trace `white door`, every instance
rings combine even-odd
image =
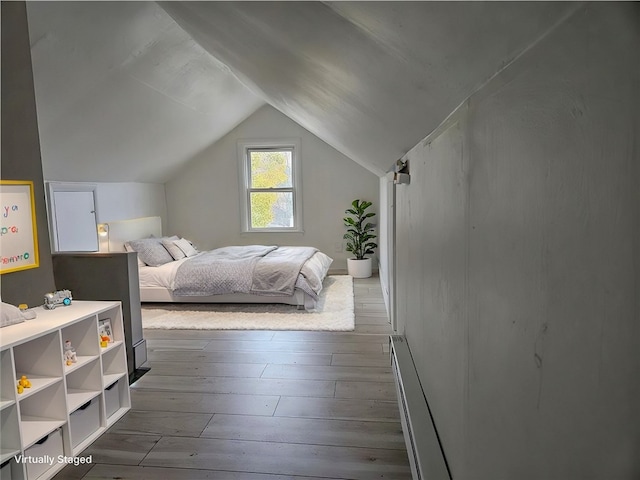
[[[55,234],[55,246],[57,251],[99,251],[95,210],[94,191],[53,191],[53,198]]]

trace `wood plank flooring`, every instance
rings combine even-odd
[[[402,433],[388,353],[389,326],[378,278],[355,279],[356,327],[355,332],[205,331],[146,330],[150,371],[131,386],[132,410],[81,455],[93,455],[93,464],[86,466],[67,466],[55,479],[218,480],[327,480],[411,479],[411,475]]]

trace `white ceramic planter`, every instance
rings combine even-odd
[[[367,258],[359,260],[352,258],[347,259],[348,274],[355,278],[367,278],[372,276],[372,258]]]

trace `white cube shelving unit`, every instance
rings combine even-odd
[[[37,307],[35,319],[0,329],[0,414],[2,434],[0,438],[0,464],[3,476],[21,480],[47,480],[66,465],[56,462],[49,468],[18,461],[21,457],[36,453],[50,455],[55,459],[60,455],[67,457],[77,456],[129,410],[131,406],[121,306],[120,302],[94,301],[74,301],[71,305],[49,310]],[[100,344],[99,322],[107,319],[111,322],[112,340],[104,349]],[[63,345],[68,339],[76,350],[77,362],[67,366],[63,356]],[[24,374],[31,383],[22,393],[17,393],[17,383]]]

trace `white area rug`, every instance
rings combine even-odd
[[[193,329],[208,330],[225,329],[248,330],[304,330],[327,331],[352,331],[355,327],[353,284],[353,278],[347,275],[327,276],[315,311],[297,310],[296,306],[271,304],[168,304],[162,308],[148,308],[143,306],[142,314],[143,329]]]

